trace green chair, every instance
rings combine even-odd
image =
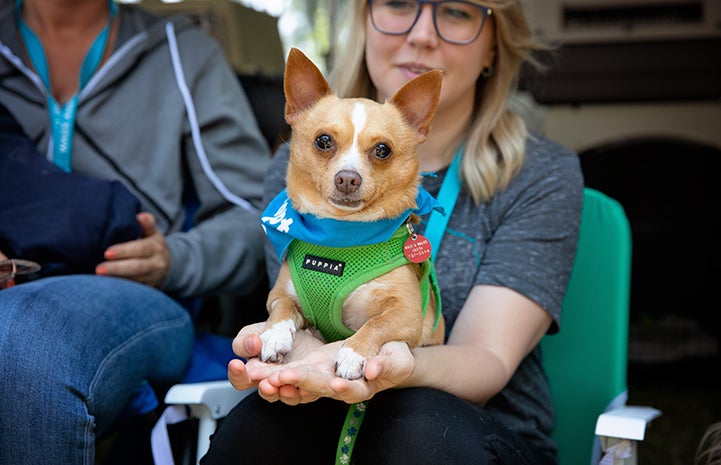
[[[660,414],[658,410],[646,407],[626,407],[627,393],[627,363],[630,285],[631,277],[631,235],[629,223],[621,204],[600,192],[586,187],[585,192],[577,255],[563,307],[560,333],[544,337],[541,343],[545,366],[550,382],[556,421],[554,435],[559,447],[559,465],[574,465],[599,464],[602,449],[618,456],[607,463],[631,465],[636,463],[636,441],[642,440],[647,423]]]

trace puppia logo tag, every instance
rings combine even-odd
[[[337,276],[342,276],[344,269],[346,263],[339,261],[327,258],[320,257],[308,254],[306,254],[303,260],[302,268],[320,272]]]

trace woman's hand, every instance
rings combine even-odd
[[[164,237],[156,227],[156,221],[153,215],[146,212],[137,214],[137,220],[142,229],[142,238],[124,243],[112,245],[104,253],[105,261],[97,265],[96,274],[121,277],[157,288],[161,287],[164,282],[170,268],[171,256]]]
[[[406,343],[394,341],[388,342],[381,347],[380,353],[367,361],[364,371],[364,378],[356,380],[349,380],[335,375],[335,355],[342,346],[342,340],[322,347],[325,354],[333,356],[329,363],[326,361],[316,369],[312,365],[300,364],[291,364],[284,369],[276,372],[266,379],[269,384],[276,387],[293,386],[297,392],[286,389],[279,392],[279,399],[288,404],[304,403],[322,397],[329,397],[349,403],[355,403],[370,399],[378,392],[403,385],[413,373],[415,362],[413,355]],[[313,363],[321,359],[319,354],[314,352],[300,361]]]
[[[279,400],[290,405],[311,402],[321,397],[329,397],[349,403],[353,403],[369,399],[379,391],[398,386],[407,380],[413,371],[414,365],[413,355],[405,343],[391,342],[385,344],[378,355],[367,361],[365,369],[365,379],[351,381],[335,375],[335,360],[338,350],[343,346],[343,341],[326,344],[308,330],[298,331],[295,336],[293,349],[285,357],[282,363],[263,363],[257,357],[262,345],[259,335],[264,327],[264,322],[243,328],[235,339],[233,345],[235,353],[248,360],[245,364],[240,360],[232,360],[228,367],[228,377],[234,387],[241,390],[257,386],[260,396],[272,403]]]
[[[364,370],[364,379],[352,381],[337,377],[331,382],[331,387],[336,394],[334,398],[350,403],[354,403],[369,399],[379,392],[388,389],[404,386],[415,370],[415,358],[413,353],[406,343],[397,341],[391,341],[384,344],[381,348],[379,354],[368,360]]]
[[[233,350],[239,356],[246,359],[246,364],[241,360],[232,360],[228,366],[228,377],[232,385],[237,389],[241,390],[258,387],[260,394],[269,401],[275,401],[279,399],[278,395],[279,387],[268,384],[266,379],[275,373],[291,366],[303,366],[308,367],[314,363],[318,364],[313,368],[323,372],[333,365],[332,355],[321,356],[319,361],[318,355],[323,353],[322,349],[327,345],[310,330],[300,330],[295,334],[293,348],[280,363],[264,363],[258,357],[261,350],[262,344],[259,334],[265,329],[265,323],[257,323],[244,327],[233,340]],[[290,387],[282,387],[282,391],[288,391]],[[322,368],[325,363],[326,368]]]

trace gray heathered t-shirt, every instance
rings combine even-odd
[[[532,136],[526,142],[527,155],[524,166],[505,191],[498,193],[487,203],[476,205],[462,190],[448,223],[435,263],[447,331],[452,327],[472,287],[481,284],[504,286],[516,291],[537,303],[551,315],[554,321],[550,332],[557,331],[560,320],[561,305],[574,260],[581,212],[583,181],[579,162],[575,153],[542,137]],[[542,366],[540,352],[538,346],[523,361],[507,386],[484,406],[507,426],[525,437],[537,447],[552,451],[556,448],[550,437],[553,423],[552,405],[548,384]],[[285,169],[289,153],[287,144],[280,147],[273,160],[265,182],[265,204],[285,187]],[[424,176],[423,185],[433,196],[437,195],[445,175],[445,169],[432,176]],[[266,248],[269,274],[272,283],[277,275],[279,263],[271,248]],[[416,228],[419,233],[423,232],[427,218],[423,218],[423,223]]]

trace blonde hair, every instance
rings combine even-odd
[[[525,156],[525,142],[528,131],[522,118],[509,108],[509,101],[517,88],[521,66],[526,61],[536,64],[531,55],[534,50],[547,49],[543,45],[534,41],[518,0],[489,0],[483,3],[494,10],[491,17],[495,24],[496,59],[492,73],[489,77],[479,76],[476,86],[476,98],[473,119],[467,132],[465,143],[465,152],[460,172],[465,186],[476,203],[487,201],[497,192],[506,188],[523,164]],[[344,16],[346,28],[339,28],[340,34],[336,42],[343,45],[342,50],[337,49],[331,67],[330,80],[335,91],[342,97],[358,97],[375,98],[376,92],[367,70],[364,51],[366,39],[365,27],[368,10],[367,0],[350,0]]]
[[[717,422],[708,427],[699,443],[694,462],[697,465],[721,465],[721,422]]]

